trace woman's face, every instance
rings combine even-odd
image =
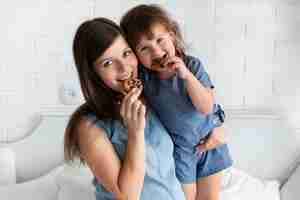
[[[133,78],[137,78],[137,68],[138,62],[136,57],[134,53],[131,49],[128,44],[122,36],[118,36],[108,49],[99,57],[98,57],[94,63],[94,66],[97,73],[106,85],[110,88],[118,92],[123,92],[122,81],[127,79],[131,77]]]

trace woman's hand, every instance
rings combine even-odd
[[[142,131],[144,131],[145,125],[145,117],[146,109],[144,104],[138,98],[141,94],[142,88],[135,88],[127,94],[124,98],[121,104],[120,113],[123,120],[124,125],[127,127],[128,131],[128,136],[130,136],[130,134],[137,134]]]
[[[215,148],[222,144],[226,143],[227,138],[226,137],[225,133],[225,129],[223,125],[222,126],[214,128],[212,131],[212,132],[208,138],[203,142],[205,143],[200,144],[195,148],[197,148],[197,152],[201,153]]]

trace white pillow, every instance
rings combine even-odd
[[[279,181],[263,180],[255,178],[244,172],[240,170],[234,168],[230,168],[225,171],[222,181],[221,196],[220,200],[280,200],[279,187]]]
[[[299,165],[294,172],[290,177],[286,183],[283,186],[281,190],[281,199],[284,200],[298,200],[300,195],[300,165]]]
[[[92,183],[93,177],[94,177],[90,169],[86,166],[80,166],[77,164],[71,166],[66,164],[65,163],[63,168],[64,168],[60,174],[56,177],[56,182],[58,186],[59,189],[58,194],[58,200],[83,200],[81,199],[90,200],[95,200],[95,191],[94,187]]]
[[[14,153],[10,148],[6,147],[0,147],[0,186],[7,185],[12,185],[16,183],[16,176],[15,161],[15,157]]]

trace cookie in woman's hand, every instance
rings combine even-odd
[[[122,81],[123,93],[121,93],[116,97],[117,99],[117,103],[120,104],[121,104],[122,100],[126,94],[128,94],[132,89],[137,88],[141,88],[142,86],[142,81],[138,79],[130,78]]]
[[[132,78],[128,79],[127,79],[122,82],[123,87],[125,94],[128,94],[132,89],[137,88],[141,88],[142,86],[142,81],[138,79]]]

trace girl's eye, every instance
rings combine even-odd
[[[148,47],[143,47],[139,49],[141,50],[139,51],[144,52],[148,50]]]
[[[106,60],[103,64],[102,63],[103,67],[108,67],[113,63],[111,62],[113,61],[109,60],[107,62]]]
[[[158,38],[157,41],[157,43],[161,43],[162,42],[164,38]]]

